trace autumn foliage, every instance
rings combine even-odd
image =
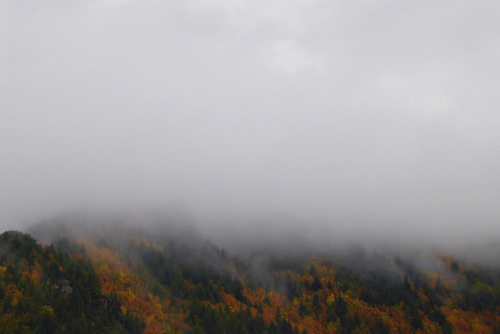
[[[428,254],[435,267],[419,268],[400,260],[393,261],[399,270],[397,276],[358,272],[335,256],[308,254],[298,257],[269,253],[264,261],[255,254],[233,255],[208,241],[166,233],[153,235],[125,229],[112,235],[97,231],[69,235],[65,238],[42,244],[26,234],[8,231],[0,236],[0,333],[260,333],[494,333],[500,331],[500,275],[493,270],[487,270],[459,261],[449,254]]]

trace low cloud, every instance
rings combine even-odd
[[[436,3],[413,1],[366,1],[360,2],[202,1],[183,2],[127,1],[44,2],[0,0],[0,221],[3,228],[18,228],[63,212],[80,211],[156,210],[163,212],[179,207],[200,224],[246,228],[259,221],[353,237],[362,236],[467,240],[499,239],[500,158],[494,153],[500,150],[497,79],[500,75],[496,2],[442,1]]]

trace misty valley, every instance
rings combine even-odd
[[[223,238],[213,241],[196,229],[181,225],[159,223],[153,225],[77,223],[56,220],[44,222],[29,228],[27,233],[8,231],[0,235],[0,333],[294,333],[500,333],[500,268],[497,263],[481,263],[471,258],[442,250],[404,253],[401,249],[384,250],[368,249],[361,246],[325,247],[285,238],[275,243],[247,240],[236,245],[225,242]]]

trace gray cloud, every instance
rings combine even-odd
[[[500,121],[498,93],[500,42],[498,17],[499,5],[493,1],[286,1],[154,1],[115,0],[65,1],[0,0],[0,160],[1,164],[0,217],[4,227],[14,227],[77,207],[89,210],[173,206],[180,204],[188,208],[197,220],[211,222],[227,219],[238,225],[238,217],[289,217],[335,233],[418,236],[482,237],[499,238],[500,161]]]

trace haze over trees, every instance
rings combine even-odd
[[[500,187],[500,96],[498,92],[500,73],[500,1],[442,0],[188,0],[0,0],[0,333],[31,333],[499,333]]]
[[[1,333],[225,333],[497,333],[500,329],[500,267],[479,265],[443,251],[429,252],[402,258],[395,253],[385,253],[356,248],[335,251],[315,248],[289,251],[285,247],[269,244],[264,247],[241,246],[235,253],[215,244],[195,231],[168,225],[146,228],[142,226],[112,226],[87,225],[84,229],[58,222],[41,223],[29,231],[41,241],[34,240],[30,235],[12,231],[0,234],[0,329]]]

